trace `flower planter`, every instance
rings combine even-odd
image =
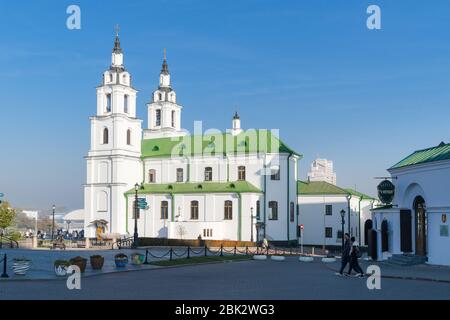
[[[31,260],[25,259],[13,259],[13,263],[12,267],[14,274],[19,275],[25,275],[30,268],[31,266]]]
[[[104,257],[99,255],[94,255],[90,257],[90,263],[93,270],[101,270],[104,264]]]
[[[56,260],[54,263],[54,269],[56,276],[58,276],[62,277],[67,275],[67,268],[68,268],[70,264],[69,261],[63,260]]]
[[[117,268],[125,268],[128,263],[128,256],[124,254],[117,254],[115,257],[115,263]]]
[[[71,259],[70,260],[70,265],[75,265],[79,267],[81,273],[83,273],[85,271],[87,263],[87,259],[79,256]]]
[[[145,260],[145,255],[140,253],[133,253],[131,256],[131,263],[134,265],[142,265]]]

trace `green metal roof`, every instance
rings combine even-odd
[[[303,156],[293,150],[272,134],[270,130],[248,130],[234,136],[229,133],[220,133],[214,134],[178,137],[174,138],[169,137],[153,139],[144,139],[141,146],[142,158],[153,157],[187,156],[198,155],[211,155],[249,153],[290,153],[301,157]],[[278,150],[271,150],[276,146]]]
[[[313,181],[307,182],[301,181],[297,181],[297,194],[302,195],[346,195],[350,193],[347,191],[334,185],[324,181]]]
[[[347,189],[343,189],[352,195],[360,198],[364,200],[375,200],[375,198],[374,198],[363,193],[362,193],[350,188],[345,188]]]
[[[450,144],[446,144],[442,141],[438,146],[416,151],[393,166],[389,169],[395,169],[404,167],[414,165],[432,162],[437,161],[450,159]]]
[[[262,191],[247,181],[237,181],[233,182],[222,183],[212,182],[184,183],[160,184],[143,184],[144,188],[138,190],[138,194],[180,194],[203,193],[262,193]],[[134,194],[136,190],[132,189],[124,193],[128,195]]]

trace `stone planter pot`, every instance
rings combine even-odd
[[[134,265],[142,265],[145,260],[145,255],[140,253],[133,253],[131,256],[131,263]]]
[[[21,259],[15,259],[14,258],[12,267],[14,274],[19,275],[26,275],[27,271],[30,269],[31,265],[31,260]]]
[[[299,257],[299,261],[304,262],[313,262],[314,260],[314,258],[313,257],[303,256],[301,257]]]
[[[99,255],[95,255],[90,257],[90,263],[93,270],[101,270],[104,264],[104,257]]]
[[[54,264],[54,269],[56,276],[62,277],[67,275],[67,268],[68,268],[70,264],[69,261],[61,260],[57,260]]]
[[[76,257],[71,259],[70,260],[70,265],[75,265],[79,267],[81,273],[85,272],[86,267],[87,263],[87,259],[80,257]]]
[[[331,257],[324,257],[323,259],[322,257],[322,262],[327,263],[331,263],[336,262],[336,259]]]
[[[271,255],[271,260],[276,261],[280,261],[278,262],[282,261],[285,261],[285,257],[284,256],[280,256],[274,255],[272,257]]]
[[[123,268],[127,266],[128,262],[128,257],[126,255],[122,254],[117,254],[115,257],[115,263],[117,268]]]
[[[253,258],[253,260],[267,260],[267,256],[265,255],[254,255]]]

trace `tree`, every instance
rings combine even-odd
[[[5,201],[1,203],[0,208],[0,231],[5,234],[5,230],[13,224],[16,214],[16,213],[15,209],[11,208],[8,202],[6,201]]]
[[[178,225],[176,231],[177,229],[177,233],[180,237],[180,239],[183,239],[183,237],[186,233],[186,228],[184,226],[180,225]]]

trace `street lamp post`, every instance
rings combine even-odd
[[[69,235],[70,231],[70,227],[71,221],[69,220],[67,220],[66,224],[67,222],[67,232]]]
[[[139,185],[137,182],[135,185],[135,192],[134,211],[134,230],[133,247],[136,248],[137,248],[138,244],[138,230],[137,223],[138,209],[138,193]]]
[[[51,238],[53,242],[54,239],[54,235],[55,219],[55,211],[56,207],[54,204],[52,207],[52,229]]]
[[[344,248],[344,229],[345,221],[344,216],[345,218],[345,212],[346,214],[345,210],[342,209],[340,212],[341,218],[341,225],[342,223],[341,230],[342,247],[342,251]]]

